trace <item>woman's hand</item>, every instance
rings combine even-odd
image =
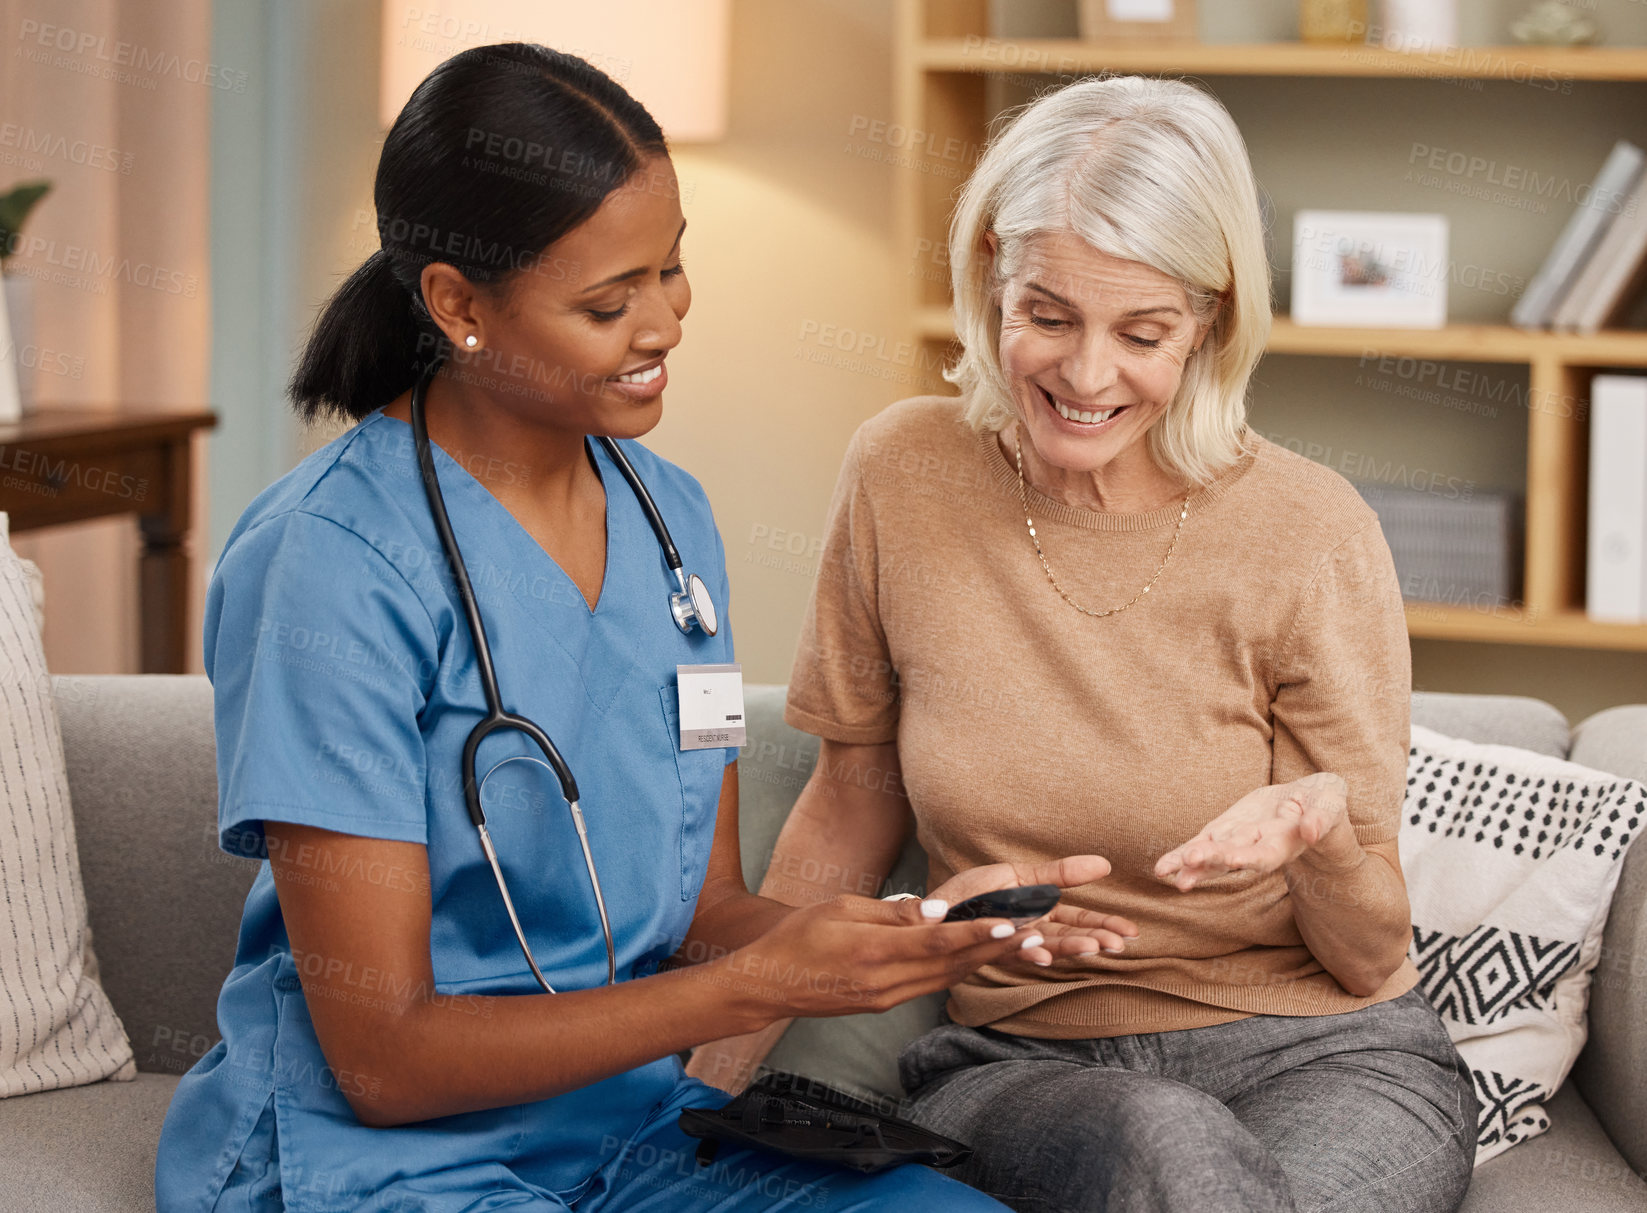
[[[1153,872],[1183,892],[1235,872],[1270,873],[1331,838],[1338,839],[1349,826],[1345,814],[1348,785],[1339,775],[1319,771],[1286,784],[1261,787],[1247,794],[1206,826],[1198,835],[1161,857]]]
[[[772,1019],[795,1016],[822,1017],[883,1011],[918,996],[952,987],[982,965],[997,962],[1018,951],[1023,940],[1036,932],[1035,928],[1018,929],[1005,919],[991,918],[949,923],[940,921],[948,908],[929,899],[888,902],[845,895],[794,910],[759,938],[714,962],[689,970],[725,988]]]
[[[1060,958],[1092,956],[1101,950],[1116,953],[1124,951],[1126,941],[1139,935],[1136,925],[1124,918],[1060,904],[1033,925],[1040,942],[1021,948],[1017,958],[1043,967]],[[1030,885],[1051,884],[1066,889],[1095,882],[1110,874],[1111,864],[1098,855],[1079,855],[1042,863],[998,863],[974,868],[956,875],[928,895],[954,905],[985,892]]]

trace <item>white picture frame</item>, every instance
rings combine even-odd
[[[1294,220],[1291,314],[1293,323],[1305,326],[1411,328],[1433,329],[1446,326],[1449,260],[1447,216],[1434,214],[1300,210]]]

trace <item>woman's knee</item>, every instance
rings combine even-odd
[[[1142,1171],[1170,1170],[1188,1165],[1222,1169],[1239,1168],[1272,1180],[1281,1180],[1284,1174],[1263,1144],[1217,1099],[1196,1089],[1166,1080],[1131,1087],[1100,1114],[1108,1126],[1106,1138],[1128,1167]]]
[[[1292,1213],[1294,1205],[1287,1176],[1274,1156],[1221,1102],[1202,1092],[1180,1084],[1163,1081],[1151,1086],[1139,1086],[1111,1109],[1114,1127],[1104,1140],[1115,1161],[1109,1189],[1120,1202],[1106,1207],[1183,1211],[1211,1209],[1257,1213]]]
[[[966,1180],[1023,1208],[1145,1208],[1169,1210],[1292,1210],[1286,1175],[1268,1150],[1217,1099],[1184,1085],[1150,1075],[1091,1068],[1033,1075],[1037,1081],[1004,1083],[981,1067],[979,1073],[959,1075],[916,1103],[924,1123],[967,1142],[975,1154],[961,1172]]]

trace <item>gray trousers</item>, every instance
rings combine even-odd
[[[1299,1213],[1452,1213],[1464,1199],[1473,1166],[1478,1108],[1471,1078],[1435,1012],[1416,989],[1397,999],[1340,1015],[1304,1017],[1258,1016],[1210,1027],[1099,1039],[1043,1040],[945,1023],[912,1042],[899,1057],[902,1082],[911,1097],[910,1118],[973,1147],[973,1157],[952,1173],[1023,1213],[1295,1211]]]

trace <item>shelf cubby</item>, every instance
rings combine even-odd
[[[921,148],[912,152],[911,171],[899,173],[896,200],[901,245],[917,260],[944,246],[954,196],[985,144],[992,115],[987,84],[992,77],[1055,77],[1107,73],[1253,77],[1313,77],[1647,82],[1647,47],[1476,46],[1425,54],[1351,45],[1098,42],[1075,39],[1003,39],[991,37],[985,0],[898,0],[895,96],[896,122],[907,132],[921,132]],[[1307,327],[1276,316],[1266,355],[1362,358],[1370,351],[1402,357],[1516,365],[1527,367],[1527,444],[1522,601],[1486,610],[1418,602],[1407,603],[1408,632],[1416,638],[1647,652],[1647,625],[1592,621],[1583,613],[1589,379],[1600,369],[1647,369],[1647,332],[1615,331],[1586,336],[1517,329],[1506,324],[1456,323],[1430,330]],[[908,274],[907,313],[914,338],[934,360],[954,344],[946,274],[927,272],[924,260]]]

